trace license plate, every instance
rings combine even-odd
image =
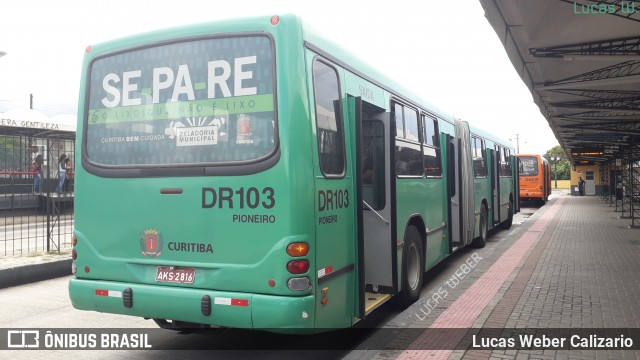
[[[158,266],[155,280],[158,282],[173,283],[179,283],[192,284],[195,279],[195,268],[186,267],[164,266]]]

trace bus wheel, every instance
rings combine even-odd
[[[513,210],[513,202],[514,201],[510,200],[509,205],[509,212],[508,219],[504,222],[503,222],[501,227],[504,229],[509,229],[512,225],[514,213],[513,215],[514,208]]]
[[[419,299],[422,288],[424,273],[424,262],[422,246],[422,240],[417,228],[413,226],[409,226],[406,233],[403,251],[402,278],[402,290],[398,296],[398,307],[405,308]]]
[[[472,242],[472,246],[477,248],[481,248],[485,247],[488,237],[487,216],[487,212],[486,208],[484,204],[481,205],[479,228],[479,236]]]

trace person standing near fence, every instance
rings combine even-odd
[[[74,177],[73,168],[71,161],[71,159],[67,157],[64,161],[65,173],[65,180],[63,188],[64,188],[64,192],[70,192],[69,189]]]
[[[63,188],[66,177],[66,171],[65,164],[66,154],[61,154],[59,158],[58,166],[59,172],[59,181],[58,186],[57,186],[55,191],[59,193],[63,191]]]
[[[43,159],[42,155],[37,155],[37,156],[31,166],[31,171],[30,171],[33,175],[33,193],[40,193],[42,190],[42,171]]]

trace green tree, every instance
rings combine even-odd
[[[554,179],[557,177],[557,180],[570,180],[570,164],[564,151],[559,145],[558,145],[550,149],[542,156],[550,163],[552,172],[554,176],[551,178]]]
[[[20,138],[9,136],[0,136],[0,169],[7,171],[24,169],[25,160],[29,165],[30,161],[26,154],[26,150],[21,145]]]

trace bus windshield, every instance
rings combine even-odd
[[[538,176],[538,162],[536,157],[519,157],[519,176]]]
[[[250,162],[265,158],[276,151],[277,141],[276,134],[274,64],[272,40],[267,36],[249,36],[204,38],[145,47],[98,57],[90,64],[84,142],[87,158],[92,164],[129,167],[156,165],[198,165],[211,166]]]

